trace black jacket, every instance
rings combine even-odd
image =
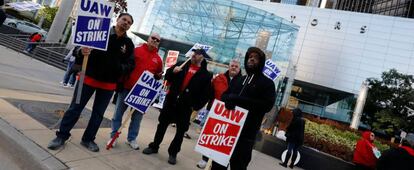
[[[4,4],[4,0],[0,0],[0,6],[3,6]]]
[[[113,83],[117,83],[122,76],[126,76],[134,69],[135,65],[133,53],[134,45],[131,39],[125,35],[122,37],[118,37],[115,33],[114,28],[112,28],[110,33],[107,51],[93,49],[89,57],[86,72],[86,76],[92,77],[93,79],[104,82]],[[80,50],[78,50],[75,62],[75,64],[82,64],[83,60],[83,56]]]
[[[305,122],[303,118],[302,120],[302,113],[300,109],[294,109],[293,112],[293,118],[287,129],[286,134],[285,136],[287,137],[286,141],[289,143],[293,143],[300,146],[301,145],[303,144],[304,140],[304,136]]]
[[[174,74],[173,71],[175,67],[180,66],[182,62],[178,63],[170,68],[166,72],[165,78],[170,84],[170,89],[166,97],[166,100],[163,108],[168,110],[169,108],[174,107],[178,104],[181,106],[193,108],[191,109],[195,110],[199,110],[207,103],[210,90],[211,86],[210,82],[213,75],[207,71],[207,61],[203,60],[201,67],[193,76],[185,89],[181,93],[180,89],[183,82],[184,78],[190,67],[191,62],[187,62],[183,68],[181,72]]]
[[[266,58],[264,53],[259,49],[255,47],[250,47],[246,53],[245,60],[245,67],[247,75],[243,76],[235,82],[231,84],[226,92],[222,96],[222,101],[226,103],[226,107],[234,105],[247,109],[249,112],[243,128],[241,134],[240,138],[243,139],[254,140],[258,131],[260,128],[262,120],[265,114],[270,111],[274,104],[276,95],[275,90],[275,86],[273,81],[263,75],[262,70],[264,66]],[[259,67],[253,71],[247,67],[248,56],[254,52],[259,54],[260,60]]]
[[[402,148],[392,148],[388,150],[384,152],[383,152],[381,156],[377,162],[377,170],[410,170],[414,169],[414,164],[413,166],[414,160],[414,156],[409,154],[407,151]]]

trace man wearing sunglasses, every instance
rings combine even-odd
[[[117,101],[116,103],[115,112],[112,119],[112,127],[111,138],[113,137],[121,126],[122,118],[128,106],[124,102],[125,98],[138,80],[142,73],[147,70],[154,74],[156,80],[162,78],[162,67],[163,69],[162,61],[158,53],[158,46],[161,39],[159,33],[152,33],[149,37],[146,43],[142,44],[134,49],[134,57],[136,66],[130,75],[126,77],[122,86],[118,91]],[[138,135],[141,121],[143,116],[143,114],[135,110],[131,117],[130,125],[129,126],[126,144],[130,146],[132,149],[136,150],[140,149],[136,140]],[[114,142],[112,146],[113,147],[117,144]],[[108,143],[111,141],[109,139]]]

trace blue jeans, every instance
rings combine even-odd
[[[73,61],[69,61],[68,65],[67,66],[65,74],[63,80],[63,84],[68,84],[68,83],[72,85],[74,85],[74,84],[76,80],[76,76],[77,72],[74,72],[72,69],[72,67],[75,62]]]
[[[122,118],[124,114],[128,107],[129,106],[124,103],[124,101],[130,90],[124,89],[122,91],[118,92],[118,98],[117,96],[116,106],[113,118],[112,119],[112,128],[111,137],[113,137],[120,127],[122,123]],[[137,137],[139,132],[140,125],[143,115],[143,114],[135,110],[134,111],[132,115],[128,131],[127,140],[129,141],[136,140]]]
[[[67,140],[71,136],[70,131],[74,126],[79,119],[82,111],[94,92],[95,96],[91,116],[82,138],[84,142],[94,141],[96,135],[103,118],[104,113],[108,105],[113,94],[113,91],[96,88],[83,84],[80,102],[77,104],[75,104],[78,87],[79,82],[76,86],[72,100],[68,110],[65,113],[61,122],[59,130],[56,133],[57,137]]]

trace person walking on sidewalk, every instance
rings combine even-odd
[[[168,149],[169,156],[168,163],[173,165],[176,164],[176,157],[181,148],[181,145],[183,141],[184,134],[189,128],[192,110],[199,110],[207,103],[210,90],[212,75],[208,72],[206,59],[210,58],[203,49],[195,49],[190,61],[186,63],[183,67],[179,66],[183,63],[179,63],[170,68],[166,72],[165,79],[171,83],[170,89],[166,97],[166,100],[158,118],[159,122],[154,138],[153,142],[150,143],[148,147],[143,150],[143,154],[150,154],[157,153],[166,131],[170,123],[176,123],[176,133]]]
[[[60,84],[64,87],[69,87],[73,88],[75,84],[76,78],[77,73],[80,71],[81,67],[79,64],[75,65],[75,59],[76,59],[74,51],[78,51],[80,47],[78,46],[76,46],[68,53],[62,61],[68,61],[67,68],[65,74],[61,83]]]
[[[377,170],[412,170],[414,166],[413,167],[414,159],[414,134],[412,133],[408,133],[401,146],[397,148],[392,148],[383,152],[383,153],[377,162],[376,166]]]
[[[127,13],[121,13],[117,19],[117,23],[110,31],[107,51],[97,50],[93,50],[83,47],[76,52],[77,56],[76,60],[83,60],[83,56],[89,55],[85,77],[79,104],[75,103],[79,83],[75,86],[74,94],[69,108],[65,113],[62,119],[59,129],[56,133],[56,137],[49,143],[48,148],[52,150],[59,149],[71,135],[70,132],[78,120],[82,111],[85,107],[92,95],[95,93],[95,96],[92,111],[90,119],[81,140],[81,145],[93,152],[98,152],[100,147],[94,142],[96,134],[103,119],[104,113],[109,103],[115,89],[117,81],[123,76],[128,75],[134,68],[134,59],[133,55],[134,45],[131,39],[127,37],[126,32],[133,23],[133,19],[131,15]]]
[[[220,100],[222,95],[227,89],[229,85],[237,81],[241,76],[240,67],[240,63],[238,60],[234,59],[232,60],[231,60],[228,66],[230,68],[224,73],[218,74],[211,82],[212,85],[211,98],[207,106],[207,110],[210,110],[215,99],[216,99]],[[209,159],[208,157],[203,155],[201,160],[197,163],[197,167],[201,169],[204,169]],[[205,120],[207,117],[207,115],[205,115],[203,120],[201,120],[200,124],[201,128],[204,124]]]
[[[27,46],[24,51],[26,53],[30,53],[35,49],[37,45],[36,43],[40,42],[42,38],[42,35],[40,33],[36,32],[32,34],[31,34],[28,39],[28,43]]]
[[[118,93],[116,102],[115,111],[112,120],[112,131],[110,135],[111,139],[116,133],[121,125],[123,116],[125,111],[128,107],[124,102],[125,98],[138,80],[142,73],[147,70],[154,74],[155,79],[159,80],[162,76],[163,67],[161,58],[158,54],[158,46],[160,42],[161,38],[158,33],[152,33],[149,37],[146,43],[134,49],[135,67],[131,74],[127,78],[125,82],[124,80],[123,86]],[[129,126],[126,144],[136,150],[140,149],[136,140],[138,135],[141,121],[144,114],[135,110],[132,115],[131,120]],[[114,141],[113,148],[116,144]],[[107,141],[110,142],[111,140]]]
[[[230,159],[230,167],[234,170],[245,170],[251,160],[252,151],[256,136],[259,131],[264,114],[271,110],[275,102],[276,93],[275,92],[275,87],[273,81],[265,76],[262,72],[265,65],[266,58],[263,51],[256,47],[250,47],[246,52],[244,64],[247,75],[243,76],[242,78],[230,85],[226,92],[222,96],[222,100],[225,104],[226,108],[230,110],[234,110],[236,105],[237,106],[244,108],[249,111],[247,117],[232,155]],[[221,169],[225,170],[228,168],[213,161],[212,168],[214,170]]]
[[[356,169],[361,170],[374,170],[376,166],[376,163],[378,159],[374,154],[375,152],[379,152],[377,148],[376,148],[374,144],[375,136],[371,131],[366,131],[362,133],[362,136],[360,140],[358,140],[355,148],[353,158],[353,162],[356,166]]]
[[[289,166],[289,167],[293,169],[295,161],[296,161],[298,150],[303,144],[304,140],[305,121],[302,117],[302,111],[298,108],[297,108],[292,111],[293,113],[293,117],[291,121],[291,122],[287,128],[285,136],[286,136],[286,141],[288,144],[288,148],[286,156],[284,162],[280,163],[279,164],[284,167],[287,167],[288,162],[290,158],[291,155],[292,157],[291,162]]]

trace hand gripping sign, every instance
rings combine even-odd
[[[280,70],[276,65],[277,64],[270,59],[268,59],[267,61],[266,59],[265,66],[262,71],[264,75],[274,81],[279,75],[281,71]]]
[[[227,110],[223,101],[215,100],[211,108],[196,145],[195,150],[200,153],[208,157],[218,163],[224,166],[227,166],[237,143],[239,137],[248,113],[248,110],[241,108],[236,106],[235,110]]]
[[[151,72],[148,71],[144,71],[134,86],[126,97],[124,101],[124,103],[128,105],[129,106],[127,110],[129,110],[129,112],[124,121],[123,121],[121,126],[112,138],[110,142],[107,144],[106,149],[109,150],[112,146],[112,145],[119,136],[122,130],[132,115],[135,109],[143,114],[147,111],[147,110],[152,102],[154,101],[157,94],[161,89],[162,87],[162,81],[160,80],[156,80]]]
[[[106,51],[107,49],[109,39],[110,23],[114,10],[114,3],[108,2],[105,0],[81,0],[77,7],[78,11],[75,26],[74,36],[72,39],[72,43],[77,46],[87,47]],[[86,69],[89,56],[87,54],[83,59],[82,69],[80,73],[80,77],[78,91],[76,99],[76,103],[79,104],[81,96],[85,74]]]

